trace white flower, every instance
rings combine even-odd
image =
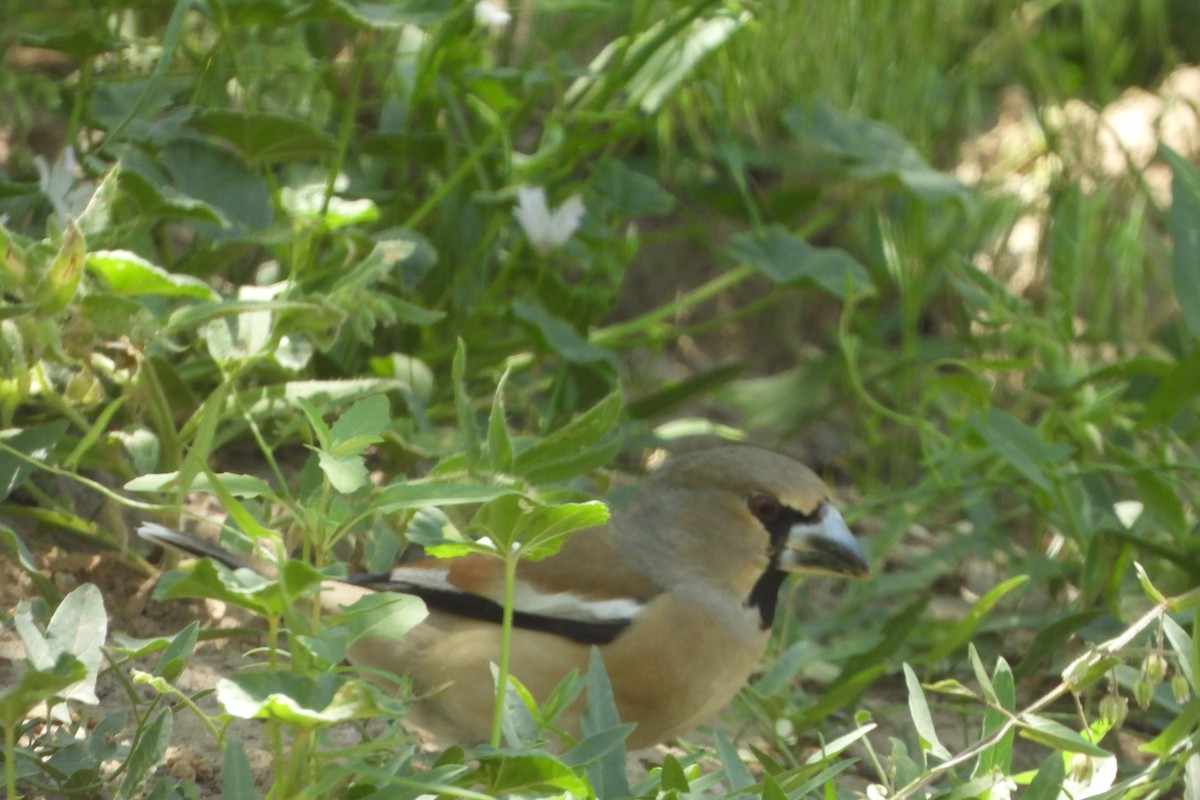
[[[512,15],[506,8],[503,0],[479,0],[474,8],[476,22],[489,28],[494,32],[504,29],[511,23]]]
[[[579,227],[586,210],[580,195],[573,195],[552,212],[547,205],[545,190],[540,187],[520,187],[518,191],[518,202],[514,212],[515,217],[536,251],[543,255],[564,245]]]

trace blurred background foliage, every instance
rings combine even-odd
[[[145,513],[196,513],[192,490],[212,488],[210,471],[258,475],[272,488],[217,493],[225,506],[245,504],[233,527],[303,528],[333,518],[370,562],[386,562],[420,504],[380,500],[380,481],[323,485],[308,449],[335,446],[319,422],[382,392],[391,401],[364,463],[388,481],[464,472],[479,480],[516,480],[554,500],[606,490],[605,464],[636,469],[644,452],[700,436],[750,440],[801,457],[838,485],[880,575],[838,592],[816,581],[791,589],[794,609],[761,678],[738,703],[759,760],[791,797],[807,792],[804,749],[848,726],[838,709],[855,706],[895,730],[886,766],[858,769],[892,790],[928,775],[933,752],[900,664],[938,691],[933,723],[990,731],[985,702],[952,689],[979,676],[968,654],[1012,664],[1017,708],[1063,681],[1063,671],[1090,646],[1129,630],[1160,592],[1175,598],[1196,586],[1200,348],[1200,12],[1192,0],[947,0],[812,2],[531,0],[514,7],[435,0],[180,0],[173,4],[8,0],[0,35],[0,479],[0,530],[23,562],[50,540],[127,553],[128,524]],[[1097,792],[1173,793],[1190,769],[1197,790],[1194,613],[1181,601],[1086,680],[1051,715],[1076,731],[1135,695],[1142,710],[1105,744],[1122,765]],[[1012,758],[985,763],[1013,776],[1039,762]],[[62,593],[36,582],[47,615]],[[1078,754],[1087,748],[1033,736],[1037,744]],[[315,540],[322,558],[341,533]]]

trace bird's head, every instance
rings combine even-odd
[[[831,499],[830,489],[809,469],[789,457],[757,448],[737,446],[707,449],[676,456],[649,477],[628,513],[638,516],[644,544],[657,551],[656,566],[660,569],[668,560],[679,567],[674,576],[681,581],[692,575],[704,575],[709,582],[750,599],[746,602],[762,611],[764,625],[773,617],[775,598],[786,572],[861,578],[869,572],[868,559]]]

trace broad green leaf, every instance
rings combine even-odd
[[[263,179],[230,151],[211,142],[194,139],[177,139],[164,148],[161,155],[161,163],[171,175],[177,187],[188,196],[202,201],[222,212],[226,227],[220,230],[210,231],[209,235],[218,240],[240,238],[254,231],[265,230],[274,220],[269,187]]]
[[[65,419],[19,429],[0,431],[0,443],[20,453],[34,462],[43,462],[47,460],[54,447],[65,433],[69,424]],[[19,458],[0,450],[0,500],[4,499],[14,491],[37,466],[24,459]]]
[[[512,310],[516,319],[536,334],[543,345],[570,363],[587,365],[602,364],[616,370],[619,366],[614,352],[592,343],[567,321],[547,310],[536,302],[519,299],[512,303]]]
[[[792,106],[784,114],[784,123],[805,148],[812,152],[811,165],[824,172],[871,182],[885,182],[895,184],[929,201],[964,200],[968,196],[965,187],[951,175],[934,169],[897,130],[881,122],[855,118],[841,112],[825,101],[820,99]]]
[[[188,119],[188,125],[200,131],[225,140],[237,148],[249,163],[261,162],[274,164],[298,160],[312,159],[332,155],[338,147],[334,137],[302,118],[275,113],[234,111],[225,109],[208,108],[199,110]]]
[[[215,301],[219,296],[204,282],[191,276],[172,274],[130,251],[114,250],[104,250],[88,253],[85,260],[86,266],[105,281],[114,293],[129,296],[158,295],[172,297],[192,297]]]
[[[848,289],[852,294],[871,285],[869,275],[864,267],[847,252],[834,248],[816,248],[794,235],[780,224],[771,224],[761,236],[748,233],[733,237],[726,251],[732,259],[750,264],[777,283],[792,284],[802,282],[811,283],[837,297],[844,298]]]
[[[198,638],[199,628],[199,622],[194,621],[189,624],[172,639],[160,655],[152,674],[162,677],[169,681],[175,681],[187,665],[192,655]]]
[[[558,480],[572,477],[581,473],[565,471],[566,465],[577,465],[581,455],[592,451],[613,428],[620,416],[622,405],[620,392],[614,392],[557,430],[527,445],[523,443],[517,446],[513,466],[514,472],[536,482],[541,479],[553,479],[555,471],[561,471]],[[602,452],[608,448],[597,448]]]
[[[479,757],[481,777],[490,796],[514,796],[540,789],[552,788],[571,796],[581,797],[588,796],[587,783],[568,766],[551,754],[535,750],[505,750],[501,751],[484,751]]]
[[[232,570],[209,559],[195,561],[186,569],[168,573],[161,578],[155,590],[155,597],[159,599],[194,598],[217,599],[265,616],[277,617],[282,615],[285,603],[290,601],[300,589],[318,586],[325,577],[303,562],[289,561],[284,568],[290,591],[286,596],[277,580],[272,580],[247,569]]]
[[[619,159],[611,158],[602,160],[591,168],[592,175],[589,185],[590,192],[597,194],[601,203],[609,208],[612,212],[626,216],[639,216],[668,213],[676,206],[675,198],[663,189],[662,185],[650,175],[630,168]]]
[[[51,666],[41,669],[27,667],[14,682],[0,689],[0,724],[10,728],[20,724],[33,708],[58,696],[62,690],[84,679],[88,673],[88,668],[70,653],[62,652]]]
[[[1160,151],[1173,171],[1172,190],[1172,206],[1170,214],[1170,231],[1173,244],[1172,264],[1176,299],[1179,305],[1185,328],[1194,340],[1200,340],[1200,170],[1187,159],[1166,145],[1162,145]]]
[[[342,494],[351,494],[369,485],[369,474],[362,456],[354,455],[343,457],[337,457],[325,451],[315,450],[317,456],[319,467],[335,490]]]
[[[375,394],[356,402],[338,417],[330,429],[330,450],[340,456],[357,453],[369,445],[381,441],[381,434],[390,422],[390,403],[384,394]]]
[[[301,730],[312,730],[359,718],[371,718],[384,712],[394,716],[402,707],[366,682],[348,679],[338,674],[299,675],[284,673],[253,672],[240,674],[218,681],[216,689],[217,702],[226,713],[241,719],[272,719]]]
[[[950,758],[950,753],[941,743],[938,737],[924,692],[915,673],[908,664],[904,664],[903,669],[908,690],[910,715],[913,721],[915,729],[922,741],[923,747],[933,755],[944,760]]]
[[[47,627],[47,637],[80,660],[88,670],[85,678],[62,693],[63,699],[76,701],[92,705],[99,704],[99,699],[94,692],[103,656],[102,649],[107,636],[108,621],[101,593],[95,585],[86,583],[71,591],[63,600],[55,611]]]
[[[11,551],[17,563],[35,585],[42,599],[53,605],[57,606],[61,599],[60,593],[50,580],[38,567],[31,552],[15,531],[0,522],[0,545],[5,549]],[[0,454],[0,461],[4,456]]]
[[[350,605],[343,607],[335,619],[349,629],[351,644],[364,636],[379,637],[392,641],[399,641],[413,628],[422,622],[429,615],[424,602],[418,597],[392,592],[381,592],[365,595]]]

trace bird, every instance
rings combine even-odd
[[[675,456],[645,478],[630,502],[615,510],[605,525],[576,533],[555,555],[540,561],[522,561],[517,565],[509,669],[540,703],[573,670],[585,673],[592,646],[597,648],[609,678],[620,720],[636,724],[625,745],[636,750],[681,736],[717,714],[747,682],[765,652],[783,581],[790,573],[859,577],[869,574],[869,560],[834,503],[828,486],[800,462],[769,450],[739,445],[708,448]],[[402,592],[422,598],[429,615],[400,641],[367,636],[352,645],[347,659],[366,672],[408,676],[415,698],[408,720],[442,740],[470,746],[489,740],[496,694],[492,666],[499,658],[505,577],[500,559],[472,554],[445,559],[429,558],[398,565],[386,572],[350,576],[329,592],[340,603],[370,591]],[[138,531],[146,538],[221,560],[221,551],[208,544],[188,548],[189,537],[151,523]],[[556,723],[578,733],[581,703],[574,703]]]

